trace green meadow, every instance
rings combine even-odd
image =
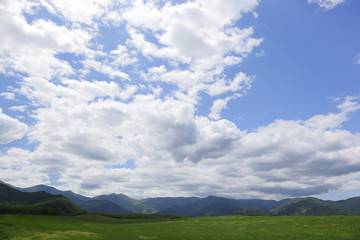
[[[122,216],[116,215],[111,216],[90,214],[73,216],[16,215],[2,214],[0,218],[0,239],[22,239],[26,240],[37,239],[122,239],[130,240],[134,239],[182,239],[226,240],[233,239],[312,239],[360,239],[360,216],[282,216],[278,217],[270,216],[235,216],[213,217],[178,217],[156,216],[148,217],[136,216],[132,217],[127,215]]]

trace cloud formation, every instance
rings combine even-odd
[[[13,141],[17,139],[21,139],[26,133],[27,129],[27,125],[23,123],[16,119],[12,118],[9,116],[3,113],[1,107],[0,110],[0,144],[5,144]]]
[[[319,5],[321,7],[326,9],[324,10],[330,10],[337,6],[338,5],[345,2],[345,0],[308,0],[308,3],[315,3]]]
[[[193,195],[201,196],[216,195],[235,197],[259,197],[276,198],[317,194],[343,188],[360,177],[360,166],[357,160],[360,155],[360,136],[341,128],[351,114],[360,109],[358,96],[349,96],[342,99],[333,113],[315,115],[307,119],[291,120],[280,119],[250,131],[242,129],[233,122],[222,117],[222,112],[232,100],[245,96],[251,88],[254,77],[242,71],[240,65],[264,40],[254,36],[257,29],[253,26],[238,27],[243,16],[260,17],[255,11],[259,2],[255,0],[242,1],[232,0],[170,2],[158,1],[74,1],[68,4],[58,0],[24,1],[7,1],[0,2],[0,45],[0,72],[17,79],[9,91],[0,94],[6,100],[15,100],[21,95],[21,105],[8,107],[14,112],[28,114],[23,122],[0,112],[0,144],[5,144],[26,136],[30,146],[4,148],[0,155],[0,172],[2,180],[18,186],[43,183],[52,184],[51,176],[57,176],[60,187],[91,196],[111,192],[123,192],[133,197]],[[199,114],[203,96],[212,99],[206,113]],[[115,29],[119,34],[106,43],[105,38],[107,28]],[[107,166],[125,166],[128,159],[134,159],[134,169],[122,167],[112,169]],[[320,6],[330,9],[330,3],[317,1]],[[257,57],[264,55],[264,51],[258,51]]]

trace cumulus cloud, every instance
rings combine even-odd
[[[349,96],[345,98],[345,99],[342,103],[337,106],[337,107],[342,112],[338,113],[332,113],[325,115],[317,115],[305,121],[304,123],[306,126],[324,130],[330,128],[340,128],[342,123],[348,120],[347,116],[349,115],[347,114],[356,111],[360,109],[360,106],[358,102],[355,101],[359,98],[353,96]]]
[[[253,11],[257,5],[257,1],[245,1],[241,2],[235,1],[215,1],[211,3],[200,1],[187,2],[179,5],[168,3],[161,7],[154,2],[135,1],[123,17],[130,27],[129,32],[130,38],[128,42],[138,50],[143,56],[166,59],[177,64],[185,64],[186,68],[161,68],[165,71],[159,72],[157,78],[151,79],[169,82],[178,86],[182,90],[196,95],[199,90],[203,90],[209,84],[224,80],[216,78],[226,66],[232,66],[240,62],[257,46],[261,43],[262,39],[252,38],[254,30],[252,26],[242,29],[232,26],[244,13]],[[139,29],[142,28],[149,29],[154,41],[148,41],[146,34],[150,33]],[[149,69],[147,78],[151,78],[152,69]],[[234,82],[239,80],[234,78]]]
[[[68,80],[66,86],[60,86],[37,79],[28,79],[22,90],[34,103],[44,105],[33,113],[37,122],[29,135],[30,139],[39,143],[35,150],[23,161],[31,162],[35,172],[33,175],[48,181],[48,174],[58,174],[64,189],[69,188],[87,195],[94,195],[106,192],[125,192],[134,197],[181,195],[197,195],[204,196],[211,194],[233,197],[260,197],[277,198],[318,194],[341,188],[345,182],[350,181],[360,174],[360,165],[356,160],[360,153],[359,136],[341,129],[341,125],[348,119],[348,115],[359,109],[358,97],[347,97],[338,104],[338,112],[319,115],[303,120],[279,120],[250,132],[240,131],[236,125],[227,120],[210,120],[209,118],[196,116],[194,105],[171,97],[161,99],[149,94],[134,94],[129,102],[120,102],[115,100],[123,91],[117,83],[93,82]],[[105,167],[114,164],[124,164],[129,159],[135,159],[135,169],[110,169]],[[13,170],[4,170],[4,176],[8,176]],[[48,98],[49,91],[56,95]],[[6,154],[2,159],[9,158]]]
[[[105,13],[107,6],[108,8],[113,1],[93,0],[88,1],[86,0],[80,0],[76,1],[66,2],[59,0],[46,0],[39,3],[46,8],[50,12],[54,14],[58,14],[62,16],[62,17],[75,23],[80,23],[89,25],[94,23],[94,19],[99,17]]]
[[[17,139],[21,139],[25,134],[27,130],[27,125],[23,123],[16,119],[12,118],[9,116],[3,113],[1,107],[0,110],[0,144],[5,144],[13,141]]]
[[[308,3],[315,3],[319,5],[321,7],[326,9],[324,10],[330,10],[337,6],[338,5],[346,1],[344,0],[308,0]]]
[[[239,28],[236,24],[246,14],[258,15],[255,11],[258,1],[217,0],[213,1],[198,0],[179,3],[156,1],[73,1],[70,5],[58,0],[24,1],[5,1],[0,3],[0,49],[0,72],[7,74],[19,73],[17,85],[11,89],[12,93],[1,93],[2,97],[12,99],[17,96],[25,97],[27,102],[22,105],[9,107],[10,110],[29,113],[29,127],[18,120],[0,112],[0,143],[5,144],[22,137],[26,134],[33,149],[27,150],[15,147],[3,150],[0,156],[0,169],[2,180],[19,186],[51,182],[51,176],[56,175],[61,189],[69,189],[89,196],[111,192],[123,192],[133,197],[192,195],[205,196],[210,194],[233,197],[261,197],[276,198],[323,193],[335,189],[342,189],[346,183],[360,177],[360,166],[357,160],[360,155],[359,135],[342,129],[350,114],[360,109],[358,97],[347,97],[338,104],[337,111],[298,120],[278,120],[249,132],[243,130],[232,122],[222,118],[221,114],[231,100],[245,95],[250,88],[254,77],[240,70],[239,65],[263,40],[254,36],[255,26]],[[115,26],[121,34],[109,47],[102,40],[102,29]],[[208,117],[197,115],[203,93],[213,101]],[[36,16],[39,10],[46,11],[57,20],[34,18],[30,21],[26,16]],[[125,164],[129,159],[134,159],[134,169],[112,168],[108,166]],[[77,67],[60,56],[64,52],[77,59]],[[101,77],[93,77],[92,71],[102,73]],[[228,71],[229,67],[233,70],[231,76]]]
[[[85,31],[78,29],[69,30],[67,27],[57,25],[53,22],[41,19],[28,23],[23,14],[27,9],[30,14],[35,3],[23,1],[9,1],[7,0],[0,3],[0,34],[2,37],[0,41],[0,56],[3,60],[1,62],[3,69],[13,69],[20,72],[38,76],[46,77],[50,78],[56,75],[68,75],[74,72],[71,67],[67,62],[58,59],[54,56],[60,52],[75,52],[79,53],[83,51],[87,42],[90,38],[89,34]]]

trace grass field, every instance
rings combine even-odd
[[[22,239],[26,240],[35,239],[114,239],[118,240],[122,239],[126,240],[137,239],[163,239],[168,240],[177,239],[181,240],[192,239],[202,239],[206,240],[219,239],[227,240],[232,239],[287,239],[360,239],[360,216],[320,216],[316,217],[290,216],[273,217],[269,216],[235,216],[213,217],[187,218],[168,218],[164,216],[156,217],[140,217],[127,218],[96,215],[62,216],[12,215],[5,215],[0,215],[0,239]]]

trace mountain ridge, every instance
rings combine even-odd
[[[42,185],[38,185],[26,188],[17,188],[8,184],[6,185],[25,192],[29,192],[44,191],[51,194],[62,195],[88,212],[117,213],[161,214],[197,216],[243,215],[340,215],[360,215],[360,196],[338,201],[323,200],[312,197],[285,199],[278,201],[274,200],[252,199],[235,199],[213,196],[209,196],[204,198],[194,197],[169,197],[147,198],[138,200],[121,193],[116,195],[115,193],[104,195],[100,195],[92,198],[80,195],[70,191],[62,191],[50,186]]]

